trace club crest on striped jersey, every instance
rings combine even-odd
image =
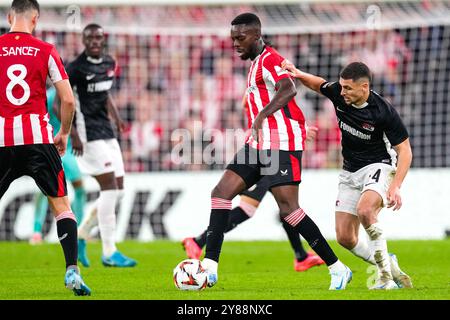
[[[283,74],[288,74],[286,70],[283,69],[279,66],[275,65],[274,68],[278,76],[285,75]]]

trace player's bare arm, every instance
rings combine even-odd
[[[123,132],[125,128],[125,124],[123,120],[121,118],[116,105],[114,101],[110,92],[108,92],[107,107],[108,112],[113,119],[116,125],[119,132]]]
[[[284,60],[282,63],[282,68],[288,71],[291,76],[300,80],[304,85],[310,89],[319,93],[321,93],[320,91],[320,87],[326,80],[318,76],[313,75],[300,70],[296,68],[294,64],[288,60]]]
[[[400,145],[392,146],[397,153],[398,157],[397,169],[394,177],[388,190],[387,196],[388,202],[387,208],[393,207],[393,211],[400,209],[402,205],[402,201],[400,193],[400,189],[404,179],[410,167],[412,160],[412,152],[410,144],[409,138],[399,144]]]
[[[294,84],[291,79],[287,78],[279,80],[276,85],[277,92],[269,104],[268,104],[261,110],[255,119],[252,126],[252,135],[255,140],[259,142],[258,134],[261,134],[261,130],[263,121],[270,115],[287,105],[290,100],[296,95],[297,91]]]
[[[61,100],[61,126],[60,130],[55,137],[54,142],[57,149],[60,155],[64,155],[65,151],[66,151],[68,138],[70,133],[74,114],[75,110],[75,102],[71,86],[69,80],[62,80],[54,83],[60,102]]]

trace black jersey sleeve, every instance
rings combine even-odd
[[[384,126],[384,131],[388,139],[392,146],[398,145],[407,139],[409,136],[408,132],[404,124],[395,108],[389,105],[388,106],[386,116],[384,120],[385,125]]]
[[[339,83],[337,82],[324,82],[320,87],[320,89],[321,93],[327,97],[332,101],[334,101],[340,97],[341,87]]]
[[[77,85],[79,78],[79,73],[74,62],[70,63],[69,63],[66,69],[69,79],[71,86],[73,87]]]

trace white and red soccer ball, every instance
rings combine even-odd
[[[202,266],[200,261],[196,259],[187,259],[180,262],[174,269],[173,273],[173,277],[174,283],[177,288],[181,290],[203,290],[207,285],[207,279],[208,279],[206,270]]]

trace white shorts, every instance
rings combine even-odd
[[[367,190],[372,190],[378,193],[382,197],[384,207],[387,203],[387,192],[391,182],[395,173],[395,168],[390,165],[382,163],[375,163],[364,167],[355,172],[351,172],[343,170],[339,176],[338,194],[336,202],[336,211],[349,213],[357,216],[357,205],[361,196],[361,194]]]
[[[96,140],[87,142],[83,144],[83,155],[77,158],[82,173],[92,176],[98,176],[107,173],[114,172],[116,177],[124,177],[124,165],[121,150],[117,140],[115,139],[109,139],[107,140]]]

